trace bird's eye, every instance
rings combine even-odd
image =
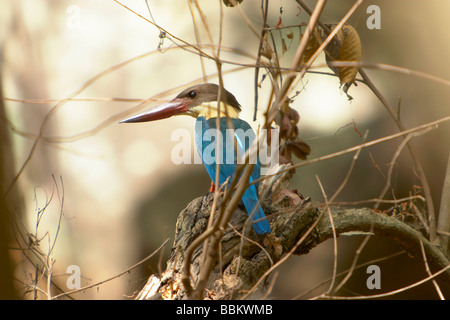
[[[192,99],[194,99],[195,98],[197,94],[196,91],[190,91],[188,94],[188,96]]]

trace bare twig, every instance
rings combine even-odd
[[[281,106],[285,103],[288,98],[288,94],[293,82],[297,76],[301,79],[308,68],[321,51],[320,47],[316,52],[317,54],[312,56],[300,72],[300,74],[297,74],[297,70],[304,52],[306,49],[308,41],[311,35],[315,28],[321,14],[326,4],[326,0],[319,0],[316,5],[315,9],[313,11],[304,34],[300,42],[294,57],[291,64],[291,67],[287,74],[281,89],[277,92],[273,106],[271,109],[270,114],[267,115],[266,124],[267,128],[272,122]]]
[[[344,179],[338,188],[332,196],[329,201],[330,203],[334,202],[334,201],[343,189],[347,183],[349,179],[354,167],[357,160],[360,154],[362,149],[360,149],[356,151],[352,159],[352,161],[346,175]],[[368,131],[365,132],[362,142],[363,140],[363,143],[366,139],[368,134]]]
[[[256,63],[257,67],[255,67],[254,86],[254,114],[253,119],[255,122],[256,118],[258,105],[258,88],[259,68],[258,66],[260,63],[262,53],[262,49],[264,44],[266,31],[265,27],[266,27],[268,12],[268,0],[261,0],[261,8],[263,16],[263,27],[261,31],[260,40],[259,46],[257,54],[257,58]]]
[[[408,148],[415,165],[418,175],[421,180],[425,195],[427,199],[428,214],[430,227],[430,238],[434,243],[436,240],[436,218],[430,188],[421,164],[412,145],[408,143]],[[394,110],[369,78],[362,67],[373,67],[373,64],[363,64],[359,62],[332,62],[331,65],[337,66],[341,65],[344,66],[359,66],[359,72],[363,78],[364,83],[368,86],[382,103],[396,123],[400,130],[404,132],[405,128],[400,121],[400,109],[399,107],[396,113]],[[450,86],[450,81],[421,72],[395,66],[390,66],[381,64],[377,64],[377,69],[389,71],[393,71],[420,77],[449,86]],[[301,0],[296,1],[311,15],[311,11],[307,7]],[[320,24],[327,34],[332,33],[330,29],[319,21]]]
[[[128,268],[122,272],[107,279],[78,289],[63,293],[57,295],[52,297],[52,299],[56,299],[64,296],[83,291],[93,288],[110,281],[115,279],[129,272],[144,263],[155,255],[160,250],[165,246],[169,239],[166,239],[157,249],[148,256],[132,266]]]
[[[408,144],[409,140],[413,137],[414,134],[408,134],[401,143],[394,154],[389,164],[386,176],[386,182],[383,188],[378,197],[378,199],[383,199],[391,184],[391,180],[394,167],[397,160],[400,154],[404,147]],[[378,209],[380,202],[377,202],[374,206],[375,209]],[[427,132],[428,131],[422,131],[418,134],[423,134]]]
[[[426,253],[424,247],[423,242],[420,238],[420,245],[423,259],[425,267],[425,269],[428,275],[430,276],[432,275],[427,261]],[[445,300],[445,297],[444,297],[440,288],[435,279],[432,279],[432,282],[435,288],[437,293],[441,300]]]
[[[449,153],[446,172],[443,185],[441,199],[439,214],[438,227],[438,233],[443,234],[442,232],[446,233],[450,233],[450,155]],[[450,244],[449,238],[442,238],[443,248],[448,252],[449,246],[449,242]]]
[[[194,29],[194,33],[196,40],[197,45],[198,47],[201,43],[201,41],[199,33],[197,24],[193,10],[192,5],[192,1],[194,0],[189,0],[188,3],[190,12],[192,19]],[[208,79],[207,76],[204,61],[204,57],[203,55],[199,55],[200,62],[202,71],[203,79],[204,82],[206,83]]]
[[[333,235],[333,266],[332,279],[329,287],[326,293],[326,294],[330,294],[333,290],[335,279],[336,281],[337,267],[337,260],[338,256],[337,247],[337,237],[335,228],[334,224],[334,220],[330,209],[327,196],[324,190],[321,182],[318,176],[316,174],[316,179],[318,183],[323,197],[325,202],[325,208],[322,210],[326,210],[328,214]]]
[[[40,129],[38,134],[33,143],[28,155],[20,168],[18,172],[7,188],[5,192],[2,196],[3,199],[6,198],[9,193],[31,160],[34,153],[39,143],[44,137],[44,133],[48,123],[54,114],[68,101],[76,96],[88,87],[93,83],[107,74],[131,62],[141,58],[147,56],[152,53],[144,54],[116,65],[98,74],[86,82],[76,91],[65,98],[61,100],[53,107],[49,111],[46,115],[41,123]]]
[[[297,70],[308,41],[318,21],[326,1],[322,2],[318,1],[314,10],[311,15],[310,20],[298,48],[291,65],[291,68],[282,87],[278,93],[270,114],[268,117],[267,122],[269,124],[273,121],[276,115],[276,111],[287,101],[289,92],[303,77],[306,72],[317,57],[325,48],[363,1],[364,0],[358,0],[353,5],[332,31],[320,45],[318,49],[314,52],[310,58],[302,68],[297,76],[296,71]],[[296,77],[298,78],[295,84],[293,83]]]
[[[351,266],[343,280],[336,287],[333,292],[338,292],[345,284],[352,275],[354,270],[355,270],[356,264],[361,253],[363,249],[372,235],[370,231],[364,238],[360,245],[355,252],[355,253]]]
[[[447,116],[440,119],[418,126],[390,135],[377,139],[336,152],[332,153],[299,163],[292,165],[288,168],[280,171],[276,174],[280,174],[288,171],[293,168],[297,168],[301,167],[322,161],[327,160],[350,153],[356,151],[360,149],[365,148],[384,142],[389,141],[408,134],[424,130],[428,130],[428,128],[437,128],[437,125],[450,120],[450,116]],[[257,183],[261,182],[262,178],[259,178],[251,183]],[[266,175],[265,178],[267,178],[274,175]]]
[[[422,166],[413,145],[408,143],[407,145],[411,156],[413,160],[417,173],[421,181],[425,196],[427,200],[426,202],[428,210],[428,220],[430,240],[435,243],[437,241],[436,234],[436,221],[434,208],[433,201],[429,184]],[[378,89],[373,84],[363,69],[359,67],[359,72],[363,78],[366,84],[379,99],[382,103],[395,122],[400,131],[404,131],[405,129],[397,114],[390,105]]]
[[[139,14],[117,0],[112,0],[127,10],[131,12],[137,16],[151,24],[174,39],[190,47],[199,53],[213,60],[214,60],[214,58],[203,51],[197,46],[191,44],[176,36],[160,26]]]
[[[348,296],[329,296],[325,297],[328,299],[339,300],[357,300],[368,299],[385,298],[403,292],[421,285],[431,280],[450,269],[450,264],[445,267],[437,272],[417,282],[399,289],[384,293],[380,294],[371,295],[363,296],[354,296],[356,297]]]
[[[287,261],[287,259],[293,255],[296,250],[303,242],[315,228],[322,218],[324,214],[324,211],[321,211],[317,218],[314,222],[308,229],[305,233],[296,243],[286,255],[281,258],[278,262],[273,265],[266,271],[262,277],[260,277],[253,287],[241,298],[244,300],[250,296],[258,287],[261,283],[267,277],[279,266],[286,261]]]
[[[418,200],[425,202],[426,200],[423,196],[419,195],[413,195],[415,196],[411,196],[397,199],[387,200],[389,199],[380,199],[376,198],[364,200],[354,201],[337,201],[333,202],[333,204],[338,205],[357,205],[361,204],[378,202],[388,204],[396,204],[407,201]]]
[[[235,4],[235,7],[234,7],[238,12],[243,21],[245,22],[254,35],[258,38],[259,38],[260,34],[259,32],[246,15],[240,6],[236,6],[236,4],[235,0],[229,0]]]
[[[336,275],[339,277],[345,274],[347,275],[355,270],[359,269],[368,265],[375,264],[379,262],[387,260],[405,253],[405,251],[401,251],[381,258],[371,260],[367,262],[354,266],[353,265],[348,269],[343,271]],[[294,300],[299,299],[332,280],[332,276],[330,278],[316,285],[310,289],[292,298]],[[353,261],[358,260],[356,259],[360,256],[355,254],[355,256]],[[360,249],[363,245],[364,241],[363,242],[359,247]]]

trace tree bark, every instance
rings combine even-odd
[[[1,69],[2,65],[0,59],[0,299],[17,299],[18,297],[13,281],[13,265],[8,247],[11,245],[11,235],[10,228],[11,224],[10,217],[12,216],[10,211],[12,206],[19,207],[19,191],[15,190],[11,193],[9,198],[4,197],[8,185],[13,178],[14,172],[13,152],[8,130],[9,131],[3,99],[3,87],[1,75],[2,75]]]
[[[244,233],[252,242],[243,237],[231,228],[225,231],[220,248],[218,248],[219,262],[210,278],[204,294],[204,299],[238,299],[257,283],[258,279],[275,263],[291,250],[319,217],[320,221],[295,250],[294,254],[300,255],[305,254],[319,244],[334,236],[328,214],[320,215],[320,210],[312,207],[308,200],[304,200],[293,208],[291,202],[286,198],[275,207],[266,207],[265,212],[270,215],[269,219],[272,229],[271,235],[267,237],[258,235],[251,229]],[[423,244],[431,271],[438,271],[449,264],[449,259],[441,249],[432,244],[418,231],[401,221],[367,208],[355,209],[331,208],[336,234],[352,232],[369,232],[388,239],[398,244],[411,255],[422,261],[421,240]],[[183,263],[183,253],[196,237],[206,230],[213,200],[213,193],[194,199],[180,214],[177,222],[175,239],[167,266],[162,275],[153,275],[135,299],[185,299],[186,295],[180,280]],[[202,245],[195,252],[191,269],[193,287],[200,271],[202,255]],[[238,208],[231,223],[240,233],[247,218],[245,208]],[[249,297],[256,300],[264,297],[264,282],[257,291]],[[450,270],[439,276],[444,281],[450,284]],[[259,246],[253,243],[258,242]]]

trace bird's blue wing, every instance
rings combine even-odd
[[[242,200],[247,210],[248,214],[252,217],[252,221],[259,220],[265,218],[265,215],[259,203],[258,196],[258,184],[251,184],[244,193],[242,197]],[[255,135],[252,129],[248,123],[239,119],[232,119],[237,123],[235,126],[235,136],[238,148],[238,153],[244,155],[255,139]],[[256,153],[254,154],[255,158],[250,157],[250,162],[255,164],[252,174],[249,180],[250,183],[260,178],[260,163]],[[270,232],[270,227],[266,218],[253,224],[253,227],[257,233],[261,234]]]
[[[220,170],[220,184],[223,184],[228,178],[232,178],[236,170],[236,163],[243,163],[243,161],[239,162],[239,160],[244,158],[245,153],[255,138],[255,134],[248,123],[240,119],[233,118],[231,119],[221,118],[220,127],[220,137],[218,137],[216,126],[216,118],[212,118],[207,120],[203,117],[198,117],[196,123],[196,127],[195,131],[197,149],[208,173],[213,182],[215,181],[216,169],[216,153],[217,139],[221,137]],[[259,203],[257,189],[259,185],[251,184],[242,196],[242,200],[250,217],[252,217],[252,221],[261,219],[266,216]],[[265,219],[252,224],[257,233],[261,234],[270,232],[269,222]],[[250,179],[250,183],[260,177],[260,166],[259,161],[256,157],[256,162]],[[233,129],[229,131],[228,121],[232,120]]]

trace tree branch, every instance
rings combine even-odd
[[[450,154],[449,154],[446,172],[444,180],[443,188],[441,198],[440,211],[439,209],[438,231],[447,233],[450,232]],[[448,253],[450,237],[447,236],[447,238],[443,238],[443,246]]]
[[[294,207],[287,197],[276,207],[265,207],[265,212],[270,215],[272,233],[265,237],[257,234],[251,229],[245,239],[231,227],[225,230],[217,255],[220,255],[203,293],[203,298],[217,300],[242,298],[247,291],[260,281],[262,283],[249,298],[256,299],[264,296],[264,283],[259,280],[268,270],[296,246],[293,254],[300,255],[305,254],[321,243],[333,237],[333,230],[329,216],[321,213],[319,209],[313,207],[308,200],[304,200]],[[390,240],[400,246],[411,255],[422,261],[423,255],[421,242],[431,271],[435,272],[444,268],[450,264],[449,259],[441,249],[430,242],[418,231],[401,221],[366,208],[356,209],[330,208],[336,235],[351,232],[372,232],[376,235]],[[187,299],[186,294],[181,283],[182,267],[184,263],[184,251],[196,238],[206,230],[214,196],[211,192],[204,197],[196,198],[180,213],[177,223],[175,239],[167,266],[162,275],[152,275],[137,298],[142,299]],[[203,244],[194,251],[190,270],[193,283],[198,280],[202,268],[201,259]],[[244,208],[238,207],[230,223],[240,232],[248,217]],[[450,271],[448,270],[440,276],[445,283],[450,283]],[[299,241],[314,223],[317,224],[298,246]],[[255,244],[254,240],[264,244],[265,250]],[[247,237],[253,240],[248,242]]]

